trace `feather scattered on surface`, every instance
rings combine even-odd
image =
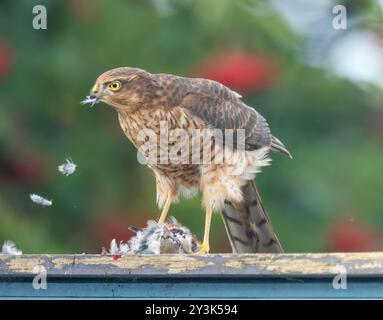
[[[129,252],[129,248],[128,244],[121,241],[119,245],[117,243],[115,239],[113,239],[110,244],[109,254],[115,256],[120,256],[128,253]]]
[[[33,202],[42,206],[51,206],[53,202],[54,201],[50,200],[43,198],[43,197],[36,194],[30,194],[30,198],[32,201]]]
[[[58,166],[58,171],[63,174],[63,175],[68,176],[74,173],[76,169],[77,165],[73,162],[71,158],[67,159],[66,158],[66,162]]]
[[[22,255],[22,251],[17,248],[16,245],[13,241],[7,240],[3,243],[1,254],[12,255]]]
[[[152,254],[175,253],[193,253],[199,250],[199,243],[197,239],[190,231],[187,227],[180,225],[174,217],[173,217],[163,224],[159,224],[153,220],[149,220],[146,227],[141,229],[135,227],[129,228],[137,234],[127,242],[122,242],[118,245],[114,238],[111,242],[109,251],[107,254],[115,256],[121,256],[127,254]]]

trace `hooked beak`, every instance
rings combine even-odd
[[[100,98],[101,96],[99,92],[95,86],[91,91],[91,94],[87,96],[86,97],[82,102],[81,100],[81,104],[90,104],[91,106],[92,107],[99,102],[100,102]]]

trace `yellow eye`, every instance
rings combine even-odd
[[[113,91],[117,91],[121,89],[121,82],[119,81],[114,81],[112,82],[108,85],[108,88]]]

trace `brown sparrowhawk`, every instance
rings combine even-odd
[[[282,248],[274,232],[253,180],[256,174],[261,168],[269,163],[268,152],[274,151],[290,156],[282,142],[272,135],[265,119],[256,111],[248,106],[241,100],[241,96],[223,85],[212,80],[182,77],[168,74],[153,74],[137,68],[122,67],[107,71],[98,77],[91,93],[84,102],[93,104],[101,101],[116,109],[121,127],[125,134],[143,154],[147,164],[154,173],[157,187],[157,202],[162,211],[158,223],[164,223],[171,205],[182,195],[191,196],[200,190],[203,195],[203,204],[206,211],[204,239],[199,253],[209,253],[209,236],[212,212],[216,211],[221,212],[233,251],[239,253],[270,252],[282,252]]]

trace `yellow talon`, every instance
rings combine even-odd
[[[201,243],[200,248],[196,253],[196,254],[200,255],[204,254],[208,254],[210,250],[209,241],[209,237],[211,221],[212,212],[211,208],[207,208],[206,213],[205,219],[205,223],[204,236],[202,244]]]
[[[195,253],[197,254],[208,254],[210,250],[209,244],[205,243],[204,243],[200,245],[200,249]]]

